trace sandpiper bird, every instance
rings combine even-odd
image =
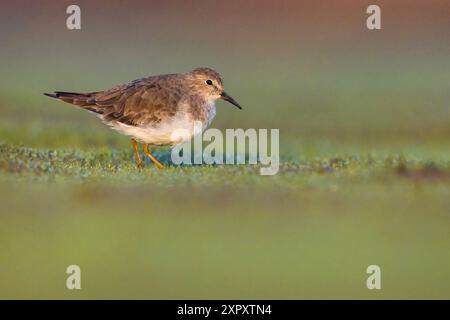
[[[152,76],[135,80],[123,85],[119,85],[108,90],[95,92],[83,93],[63,92],[57,91],[51,94],[45,93],[49,97],[56,98],[75,105],[98,115],[101,120],[112,128],[131,137],[137,165],[141,168],[142,162],[138,149],[138,142],[142,143],[144,154],[161,170],[164,166],[150,152],[149,145],[167,145],[174,146],[191,138],[194,134],[194,124],[201,122],[203,130],[209,126],[216,114],[215,101],[220,98],[227,101],[241,109],[240,105],[223,90],[223,82],[219,73],[209,68],[197,68],[190,72],[182,74],[171,74]],[[180,129],[189,133],[182,138],[173,133]]]

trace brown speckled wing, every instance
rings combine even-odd
[[[97,93],[92,97],[90,103],[94,103],[98,113],[103,114],[104,121],[117,121],[128,125],[139,126],[157,124],[164,119],[172,117],[176,114],[181,95],[176,79],[170,75],[152,77],[136,80],[126,85],[121,85],[106,91]]]

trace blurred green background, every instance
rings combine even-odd
[[[382,10],[382,30],[370,32],[365,26],[367,1],[226,1],[77,1],[82,13],[82,31],[70,31],[65,28],[66,10],[71,1],[19,1],[0,4],[0,257],[0,298],[332,298],[450,298],[450,89],[450,3],[446,1],[376,1]],[[245,107],[241,112],[220,101],[213,128],[280,128],[281,169],[277,176],[260,176],[254,166],[170,166],[162,173],[149,164],[142,172],[135,168],[129,139],[110,130],[92,115],[41,95],[49,91],[95,91],[147,75],[187,71],[202,65],[221,71],[228,92]],[[68,291],[65,286],[67,265],[78,264],[82,271],[82,291]],[[366,268],[375,263],[382,269],[382,290],[366,289]],[[168,149],[161,149],[156,154],[168,164]]]

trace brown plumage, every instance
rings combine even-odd
[[[172,74],[153,76],[135,80],[127,84],[116,86],[109,90],[85,93],[64,92],[58,91],[46,95],[77,106],[98,115],[102,121],[116,130],[132,137],[137,163],[141,165],[139,154],[136,147],[137,141],[144,143],[144,153],[149,144],[154,145],[175,145],[191,138],[194,132],[193,128],[194,122],[201,122],[203,130],[210,124],[215,115],[215,100],[221,98],[241,108],[237,102],[223,91],[223,82],[219,73],[209,68],[198,68],[188,73],[182,74]],[[187,130],[190,134],[183,139],[173,137],[177,129]],[[155,159],[151,159],[159,168],[164,167]]]

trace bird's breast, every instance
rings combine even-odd
[[[194,120],[194,121],[201,122],[204,128],[202,129],[204,129],[210,125],[216,114],[216,108],[214,100],[209,102],[206,102],[202,104],[194,106],[191,106],[191,114]]]

